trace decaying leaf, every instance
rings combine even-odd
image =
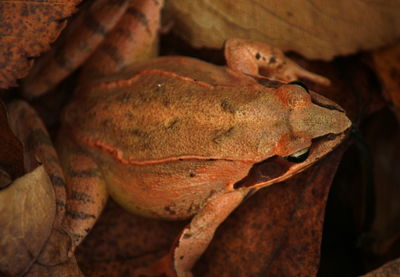
[[[27,272],[32,264],[37,258],[42,250],[51,232],[56,210],[54,191],[50,180],[43,166],[39,167],[17,179],[8,187],[0,191],[0,275],[11,276],[19,276]]]
[[[0,88],[5,88],[16,85],[16,80],[25,76],[28,72],[32,64],[32,58],[37,56],[50,48],[50,45],[57,37],[66,24],[66,19],[75,11],[75,7],[81,0],[60,0],[38,1],[25,1],[11,0],[9,1],[0,1],[0,81]]]
[[[250,1],[246,0],[232,1],[227,0],[217,1],[202,1],[172,0],[166,2],[166,13],[170,21],[174,23],[173,31],[196,47],[221,48],[225,40],[232,37],[237,37],[257,40],[269,43],[285,51],[295,51],[308,58],[329,60],[338,55],[346,55],[361,50],[368,50],[383,46],[394,41],[400,37],[400,0],[380,1],[348,1],[300,0],[292,1],[254,0]]]
[[[400,120],[400,42],[394,45],[372,53],[372,57],[374,69],[376,73],[380,78],[383,84],[386,97],[391,102],[399,120]]]

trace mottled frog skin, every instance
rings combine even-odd
[[[301,86],[268,81],[261,82],[225,67],[220,67],[187,57],[163,57],[130,68],[121,74],[82,86],[76,93],[78,97],[67,107],[63,119],[64,125],[76,143],[89,152],[99,166],[108,191],[115,200],[130,211],[148,216],[167,219],[185,219],[196,214],[208,199],[214,195],[234,190],[234,184],[245,178],[252,166],[274,156],[287,156],[310,146],[313,139],[329,134],[340,134],[349,127],[349,121],[341,110],[331,109],[312,103],[310,94]]]

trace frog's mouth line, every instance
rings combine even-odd
[[[338,146],[343,139],[347,136],[347,130],[345,133],[335,134],[328,134],[313,140],[308,158],[304,161],[300,163],[295,163],[288,161],[283,157],[278,156],[274,156],[256,164],[251,168],[247,176],[233,185],[234,189],[247,188],[251,187],[252,188],[267,186],[279,182],[281,182],[302,171],[312,165],[321,158]]]

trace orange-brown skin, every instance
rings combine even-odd
[[[162,57],[130,67],[118,74],[82,84],[76,92],[76,98],[67,106],[63,118],[63,133],[60,145],[73,144],[91,157],[98,168],[99,183],[105,184],[106,190],[115,200],[130,211],[147,216],[172,220],[189,218],[195,216],[189,228],[184,230],[178,243],[164,263],[153,264],[153,269],[169,270],[172,261],[177,262],[170,270],[178,272],[178,276],[187,276],[188,271],[211,239],[215,229],[252,189],[268,185],[283,180],[300,171],[330,151],[343,137],[343,133],[351,124],[339,107],[329,109],[312,103],[310,94],[300,86],[274,82],[273,87],[266,87],[253,78],[226,67],[219,67],[194,59],[183,57]],[[297,151],[311,146],[311,140],[328,134],[338,134],[337,138],[315,146],[309,158],[304,163],[288,165],[287,171],[267,181],[255,181],[249,186],[235,188],[234,184],[245,178],[254,165],[275,156],[287,156]],[[198,232],[195,224],[199,220],[205,224]],[[97,204],[97,211],[92,208],[93,222],[99,213]],[[333,103],[317,95],[320,102],[326,102],[335,107]],[[182,241],[189,231],[197,235]],[[66,156],[74,155],[67,149],[62,149]],[[104,203],[104,197],[100,194],[100,203]],[[206,238],[199,239],[200,234]]]
[[[95,223],[109,195],[128,210],[147,216],[171,220],[193,218],[174,243],[169,254],[158,262],[136,271],[136,276],[191,276],[190,270],[210,242],[216,229],[244,198],[261,188],[284,180],[301,171],[328,153],[342,141],[350,124],[342,109],[332,102],[295,84],[285,84],[301,77],[323,84],[330,83],[327,79],[303,69],[285,57],[282,52],[262,43],[237,39],[228,40],[224,49],[228,67],[221,67],[187,57],[166,57],[134,63],[154,54],[159,11],[163,1],[151,0],[132,1],[124,8],[135,12],[118,13],[118,18],[100,46],[90,57],[85,67],[73,99],[64,111],[58,145],[66,178],[68,198],[63,226],[73,240],[71,251],[80,243]],[[309,157],[301,163],[290,163],[281,158],[311,146]],[[72,61],[85,60],[86,56],[76,49],[70,53]],[[25,93],[35,95],[40,91],[27,85]],[[48,79],[59,78],[56,68]]]

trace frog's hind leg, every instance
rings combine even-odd
[[[178,237],[170,251],[170,253],[157,262],[146,268],[140,268],[135,271],[134,276],[149,276],[188,277],[192,276],[191,270],[196,262],[206,249],[211,241],[217,228],[242,201],[248,192],[243,191],[233,191],[219,195],[209,200],[199,212],[193,217],[191,221],[184,229]]]
[[[31,97],[38,96],[53,88],[62,80],[76,69],[91,55],[101,42],[108,31],[112,29],[126,10],[130,0],[97,0],[86,10],[80,14],[67,28],[64,32],[58,45],[39,59],[30,73],[22,82],[23,92],[26,97]]]
[[[104,76],[119,72],[123,68],[130,65],[156,56],[158,51],[158,31],[160,23],[160,11],[163,5],[163,0],[136,0],[131,3],[118,23],[108,35],[96,51],[91,57],[86,64],[82,76],[83,78]]]
[[[68,139],[61,133],[58,145],[63,147],[58,147],[60,155],[61,162],[63,166],[67,185],[67,203],[64,222],[63,223],[64,230],[70,235],[73,240],[70,254],[80,244],[94,225],[105,206],[108,194],[107,195],[105,184],[98,166],[91,156],[87,153],[83,151],[73,142]]]
[[[285,82],[295,81],[299,78],[304,78],[316,83],[323,85],[329,85],[330,83],[329,79],[306,70],[285,56],[282,51],[267,44],[255,41],[239,39],[228,39],[225,44],[225,57],[230,68],[252,76],[265,76],[273,80],[277,80]]]
[[[65,213],[66,194],[65,181],[62,169],[58,157],[46,128],[42,121],[34,109],[25,102],[21,101],[14,101],[8,105],[8,109],[10,116],[10,124],[15,132],[24,144],[24,158],[25,168],[34,168],[38,163],[42,163],[53,185],[56,201],[56,211],[55,228],[60,225]]]

